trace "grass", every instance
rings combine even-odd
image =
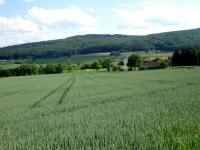
[[[176,149],[199,149],[200,145],[200,79],[199,77],[200,71],[199,67],[192,69],[176,69],[130,72],[106,73],[107,72],[95,73],[72,73],[56,75],[45,75],[21,77],[0,78],[0,149],[73,149]]]
[[[141,56],[142,57],[146,57],[144,58],[149,57],[166,57],[164,56],[168,57],[172,57],[173,53],[171,52],[156,52],[152,51],[146,52],[142,51],[138,51],[136,52],[130,52],[124,53],[122,54],[127,54],[129,56],[133,54],[136,54]]]
[[[44,64],[49,64],[60,63],[64,65],[71,64],[80,64],[91,63],[95,61],[96,60],[103,60],[107,58],[110,58],[109,53],[98,53],[94,54],[80,55],[78,55],[70,57],[55,58],[45,59],[40,59],[32,61],[25,61],[25,63],[29,63]]]
[[[19,66],[19,64],[14,64],[14,62],[12,61],[5,61],[7,62],[0,61],[0,69],[8,69],[15,68]]]
[[[95,61],[96,60],[102,60],[110,58],[113,59],[120,59],[120,57],[118,57],[110,56],[110,53],[94,53],[92,54],[78,55],[70,57],[57,58],[45,59],[40,59],[32,61],[24,61],[24,63],[28,63],[45,64],[60,63],[64,65],[71,64],[82,64],[91,63]],[[129,57],[132,54],[137,54],[141,56],[142,57],[159,57],[166,56],[170,57],[172,56],[172,52],[155,52],[151,51],[147,53],[143,51],[137,51],[139,52],[134,52],[122,53],[122,57],[123,56],[127,54]]]

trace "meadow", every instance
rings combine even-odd
[[[68,63],[75,64],[82,64],[91,63],[95,61],[96,60],[112,59],[120,61],[121,58],[127,55],[128,56],[132,56],[130,55],[134,54],[138,55],[143,58],[154,57],[160,57],[165,56],[170,57],[172,56],[172,52],[157,52],[151,51],[147,52],[143,51],[138,51],[134,52],[125,52],[120,54],[122,55],[117,57],[113,56],[110,56],[111,53],[110,52],[104,53],[96,53],[81,55],[77,55],[70,57],[57,58],[47,59],[40,59],[32,61],[27,61],[27,63],[47,64],[51,63],[55,63],[70,64]]]
[[[8,69],[15,68],[21,66],[19,64],[15,64],[14,61],[9,61],[3,62],[5,61],[0,61],[0,69]]]
[[[27,149],[32,150],[47,149],[163,149],[199,149],[200,143],[200,68],[186,69],[172,69],[145,71],[126,72],[76,73],[69,73],[53,75],[43,75],[19,77],[0,78],[0,149]]]
[[[33,64],[31,63],[42,64],[51,64],[60,63],[64,65],[75,64],[80,64],[91,63],[95,61],[96,60],[103,60],[109,58],[115,58],[111,56],[110,57],[110,53],[93,53],[91,54],[77,55],[69,57],[55,58],[44,59],[40,59],[32,60],[33,61],[28,60],[26,61],[25,59],[24,63]]]

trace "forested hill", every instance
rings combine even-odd
[[[177,49],[190,48],[200,48],[200,29],[192,29],[194,30],[189,30],[170,32],[164,33],[154,34],[143,36],[138,36],[116,35],[87,35],[70,37],[65,39],[56,40],[41,42],[31,43],[19,45],[0,48],[0,59],[36,58],[48,58],[68,56],[79,54],[86,54],[99,52],[122,51],[136,51],[153,50],[172,51]]]

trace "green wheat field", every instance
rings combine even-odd
[[[194,68],[192,69],[172,69],[134,72],[98,73],[71,73],[56,75],[45,75],[18,77],[0,78],[0,149],[4,150],[15,149],[19,150],[60,149],[153,149],[200,149],[200,68]]]

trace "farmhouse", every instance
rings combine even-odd
[[[166,56],[163,56],[159,57],[150,57],[145,60],[146,61],[153,61],[157,60],[168,61],[169,59],[170,58]]]
[[[159,64],[160,65],[158,61],[152,60],[150,61],[146,61],[145,64],[148,70],[149,69],[155,69],[159,68]]]
[[[148,69],[158,69],[160,67],[160,63],[159,60],[162,61],[166,61],[166,63],[169,59],[170,58],[166,56],[163,56],[159,57],[150,57],[145,60],[145,65],[147,68]]]

